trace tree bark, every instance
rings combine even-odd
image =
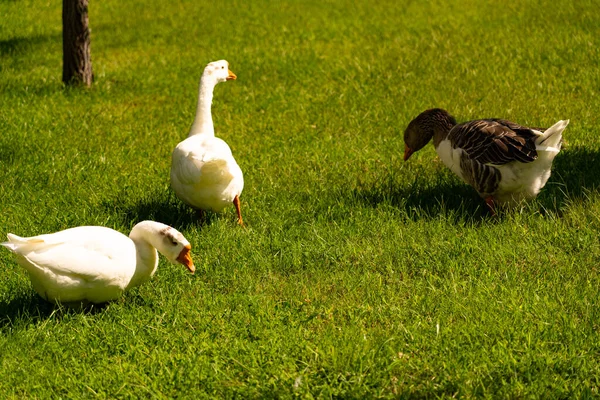
[[[62,16],[63,28],[63,75],[62,79],[65,84],[84,84],[86,87],[91,85],[93,77],[90,48],[90,33],[88,15],[88,0],[63,0]]]

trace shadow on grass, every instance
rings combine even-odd
[[[16,159],[18,158],[17,154],[19,147],[14,145],[11,141],[11,143],[0,143],[0,168],[10,165],[14,164]]]
[[[597,150],[579,147],[569,147],[562,150],[553,162],[552,175],[540,194],[538,198],[543,207],[550,211],[560,212],[569,201],[586,201],[589,193],[596,190],[600,187],[600,152]]]
[[[490,218],[490,214],[484,202],[473,188],[463,183],[448,169],[439,162],[433,175],[425,165],[409,164],[399,160],[386,166],[380,172],[377,181],[360,184],[349,193],[341,198],[349,198],[353,201],[374,208],[387,205],[399,210],[409,219],[414,221],[419,220],[443,217],[456,222],[463,221],[470,223],[478,224]]]
[[[201,216],[197,211],[186,205],[176,198],[174,194],[170,192],[165,192],[155,193],[144,198],[133,204],[129,204],[122,202],[118,198],[114,201],[106,202],[102,204],[107,210],[120,216],[126,224],[135,221],[151,220],[164,223],[177,229],[185,229],[191,226],[196,226],[200,227],[211,224],[217,217],[217,214],[210,212],[203,212]]]
[[[6,303],[0,303],[0,328],[2,328],[13,325],[17,320],[26,320],[33,323],[47,319],[54,313],[56,309],[54,305],[45,301],[36,295],[31,295],[29,296],[22,296],[14,298]]]
[[[92,304],[84,306],[80,305],[56,305],[46,301],[37,295],[33,294],[19,296],[5,303],[0,303],[0,329],[7,327],[13,326],[20,321],[25,321],[28,323],[37,323],[52,318],[61,319],[64,315],[76,313],[82,313],[94,315],[104,310],[106,306],[105,304],[98,305]]]
[[[440,179],[436,184],[427,184],[419,181],[418,176],[409,187],[400,187],[393,179],[368,187],[357,188],[352,192],[352,197],[362,203],[376,208],[379,204],[387,204],[404,211],[408,218],[415,220],[423,218],[435,218],[441,215],[457,220],[461,219],[473,223],[477,223],[489,218],[490,214],[483,201],[472,188],[456,180],[449,181]]]
[[[55,35],[39,35],[28,37],[15,37],[8,39],[0,40],[0,58],[11,56],[20,55],[29,52],[37,51],[36,47],[52,43],[62,44],[62,34],[57,34]]]
[[[471,223],[476,223],[488,219],[490,215],[484,202],[472,188],[456,179],[444,179],[442,172],[434,182],[420,180],[418,173],[411,184],[402,186],[395,179],[395,173],[391,172],[381,181],[373,185],[356,188],[349,197],[354,200],[373,207],[383,204],[387,204],[405,211],[408,217],[415,220],[425,217],[433,218],[442,215],[455,220],[464,220]],[[555,159],[551,178],[538,196],[538,200],[543,209],[560,214],[567,203],[574,200],[585,201],[589,193],[600,188],[600,152],[580,147],[564,149]],[[498,213],[502,217],[503,211]]]

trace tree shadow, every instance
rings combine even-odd
[[[61,43],[62,34],[57,34],[53,35],[39,35],[28,37],[15,37],[8,39],[0,40],[0,58],[11,56],[19,55],[36,50],[36,47],[50,43]]]
[[[32,62],[32,54],[57,53],[62,52],[62,33],[47,35],[38,35],[26,37],[16,37],[0,40],[0,60],[2,65],[0,71],[5,67],[26,72],[38,67],[38,62]],[[18,79],[14,81],[10,79],[4,84],[9,90],[11,96],[18,96],[23,94],[39,96],[54,93],[60,89],[65,87],[60,80],[60,70],[51,79],[37,79],[31,80],[25,85]]]
[[[0,143],[0,168],[8,166],[14,164],[19,155],[18,152],[19,146],[16,146],[12,141],[8,143]]]

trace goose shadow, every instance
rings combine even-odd
[[[63,316],[74,313],[83,313],[93,315],[98,313],[105,309],[105,304],[95,305],[97,304],[83,305],[68,305],[56,304],[46,301],[34,293],[28,293],[19,295],[6,302],[0,302],[0,329],[6,328],[18,324],[18,321],[24,321],[35,324],[51,318],[61,319]]]
[[[473,188],[457,179],[448,179],[447,175],[450,171],[437,172],[434,179],[421,179],[419,172],[415,173],[413,182],[408,185],[399,183],[396,178],[397,173],[391,172],[377,182],[369,186],[360,186],[354,189],[350,195],[353,200],[374,207],[384,203],[403,210],[408,217],[415,220],[423,217],[449,216],[457,220],[462,219],[471,222],[480,222],[491,217],[482,199]],[[563,149],[553,162],[552,175],[536,200],[543,210],[554,212],[560,215],[568,203],[574,201],[586,201],[590,192],[597,190],[600,186],[600,151],[578,146]],[[504,214],[500,210],[499,217]]]
[[[166,192],[155,193],[144,198],[140,199],[133,203],[125,203],[118,198],[112,201],[103,202],[102,206],[108,211],[119,215],[126,224],[132,221],[136,221],[151,220],[163,223],[178,229],[186,229],[192,226],[201,226],[209,225],[217,218],[216,214],[212,212],[203,212],[201,216],[198,211],[193,209],[180,201],[171,191]]]
[[[558,154],[553,163],[552,174],[548,182],[538,197],[539,201],[544,208],[560,213],[570,201],[587,201],[589,193],[597,190],[600,186],[600,151],[580,146],[570,146],[565,148]]]
[[[443,215],[447,218],[457,220],[461,219],[473,223],[478,223],[490,218],[490,214],[484,202],[472,188],[456,179],[447,179],[444,172],[439,177],[437,174],[434,182],[423,180],[418,173],[407,187],[397,182],[393,175],[388,176],[372,185],[368,186],[359,186],[352,191],[351,196],[354,200],[374,208],[384,204],[402,210],[407,217],[412,220],[418,220],[424,217],[433,218]]]
[[[23,294],[12,299],[7,302],[0,302],[0,328],[11,326],[17,321],[22,320],[26,320],[33,323],[45,320],[51,316],[55,311],[54,305],[45,301],[38,296],[33,294]]]

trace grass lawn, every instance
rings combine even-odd
[[[162,259],[154,279],[107,306],[81,312],[48,305],[35,294],[27,276],[9,251],[0,250],[0,398],[76,398],[271,397],[366,398],[413,397],[588,397],[600,395],[600,242],[600,17],[597,0],[456,0],[421,2],[387,0],[229,1],[106,0],[89,2],[95,84],[89,91],[62,87],[61,1],[8,0],[0,2],[0,238],[9,231],[26,237],[81,225],[104,225],[125,233],[139,220],[154,219],[178,228],[192,244],[197,271],[195,275]],[[562,152],[557,156],[552,177],[536,201],[493,219],[480,198],[440,163],[431,144],[404,163],[402,134],[410,119],[430,107],[446,108],[460,121],[489,117],[507,118],[530,126],[548,126],[561,119],[570,119]],[[198,222],[193,211],[179,202],[169,187],[170,153],[187,134],[195,113],[199,75],[208,62],[226,58],[239,80],[217,85],[212,109],[217,134],[228,142],[246,177],[241,206],[247,229],[236,226],[234,207]]]

